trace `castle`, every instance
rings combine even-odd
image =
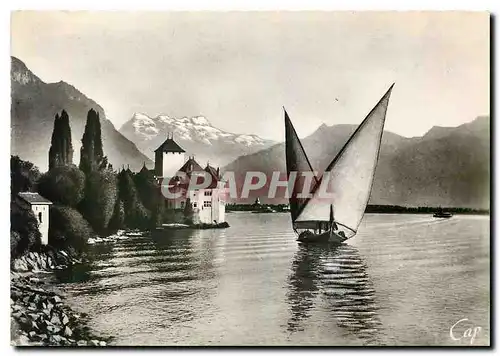
[[[173,136],[169,136],[155,151],[155,164],[154,173],[157,181],[161,184],[169,186],[169,192],[176,196],[173,198],[166,197],[166,204],[169,209],[187,209],[186,205],[189,204],[191,209],[194,224],[219,224],[225,222],[225,203],[219,183],[223,181],[219,169],[211,166],[208,163],[204,170],[196,161],[193,156],[189,156],[186,161],[185,152],[174,140]],[[197,182],[201,183],[205,179],[210,179],[210,184],[207,188],[201,189],[189,189],[190,182]]]

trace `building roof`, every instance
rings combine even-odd
[[[159,151],[164,152],[173,152],[184,153],[185,151],[171,138],[167,138],[163,143],[163,144],[158,147],[155,151],[155,152]]]
[[[37,193],[31,192],[20,192],[19,194],[18,192],[18,197],[30,204],[32,205],[35,204],[45,204],[49,205],[53,203]]]
[[[180,186],[186,188],[188,187],[193,173],[203,173],[198,177],[196,181],[198,184],[202,184],[206,178],[204,178],[203,174],[208,173],[210,174],[212,178],[210,183],[207,189],[212,189],[216,188],[218,183],[220,179],[217,169],[208,165],[204,170],[198,163],[197,163],[193,157],[189,157],[185,164],[177,171],[186,173],[186,177],[183,179],[177,175],[172,178],[169,182],[171,184]]]
[[[189,176],[194,172],[202,172],[204,171],[202,167],[195,161],[193,157],[190,157],[185,163],[179,170],[185,173]]]
[[[221,180],[219,169],[211,166],[207,163],[205,170],[207,172],[211,175],[214,180],[219,181]]]

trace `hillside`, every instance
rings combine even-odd
[[[81,140],[89,109],[94,108],[100,114],[104,152],[115,168],[129,164],[131,169],[139,170],[145,161],[148,166],[152,167],[154,163],[137,149],[134,143],[127,139],[115,129],[112,123],[108,120],[102,107],[69,84],[62,81],[55,83],[45,83],[27,68],[23,62],[12,56],[11,79],[11,95],[12,99],[11,114],[11,153],[32,162],[44,172],[48,167],[48,153],[55,115],[63,109],[67,111],[70,117],[75,164],[79,164],[79,152],[81,144]]]
[[[489,208],[490,180],[490,147],[489,116],[482,116],[469,123],[454,128],[434,127],[422,137],[407,138],[385,131],[383,135],[380,157],[376,172],[370,204],[382,204],[412,206],[448,206],[478,208]],[[329,126],[323,125],[302,141],[314,169],[321,171],[327,166],[357,127],[353,125],[339,125]],[[285,173],[284,143],[280,143],[257,153],[240,157],[225,167],[224,171],[236,171],[238,186],[243,183],[244,171],[263,171],[270,177],[275,170]],[[252,202],[258,196],[264,194],[266,187],[250,195],[249,199],[240,202]],[[282,198],[270,201],[261,197],[262,202],[277,203],[286,202]]]

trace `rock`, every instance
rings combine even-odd
[[[99,341],[99,346],[106,346],[106,342],[104,341]]]
[[[37,336],[42,340],[44,340],[48,338],[47,334],[41,334]]]
[[[34,331],[30,331],[28,335],[29,335],[30,338],[34,338],[36,334],[36,332]]]
[[[90,340],[91,345],[94,346],[99,346],[99,340]]]
[[[30,343],[30,342],[29,338],[25,335],[20,335],[18,339],[18,344],[21,345],[29,345]]]
[[[59,335],[51,335],[51,338],[57,343],[59,343],[63,341],[63,337]]]
[[[56,295],[51,299],[53,300],[55,304],[62,303],[62,299],[58,296]]]
[[[69,319],[67,315],[63,313],[62,314],[62,321],[63,325],[65,325],[69,323]]]
[[[34,321],[31,322],[31,327],[34,329],[39,329],[39,328],[36,322]]]
[[[28,307],[28,310],[35,311],[37,310],[37,308],[35,304],[34,303],[30,303]]]
[[[64,329],[64,335],[68,336],[66,337],[71,337],[73,333],[71,329],[67,326]]]
[[[24,309],[23,307],[17,304],[14,304],[12,307],[13,310],[20,310]]]
[[[34,320],[37,320],[40,316],[39,314],[31,313],[29,313],[28,316]]]
[[[35,277],[31,277],[30,279],[29,277],[29,282],[39,284],[37,283],[41,283],[41,280],[40,279]]]
[[[87,346],[87,341],[83,340],[79,340],[77,343],[78,346]]]
[[[55,325],[60,325],[61,323],[61,321],[57,314],[53,313],[52,316],[52,318],[50,320],[51,323]]]

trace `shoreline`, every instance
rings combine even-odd
[[[87,347],[99,347],[108,345],[110,338],[96,337],[87,326],[87,314],[77,312],[70,307],[64,296],[51,279],[55,270],[65,269],[82,261],[70,257],[63,251],[50,251],[59,258],[64,257],[65,263],[58,259],[57,264],[48,252],[31,252],[13,261],[10,273],[11,345],[17,347],[57,346],[70,347],[78,346]]]

